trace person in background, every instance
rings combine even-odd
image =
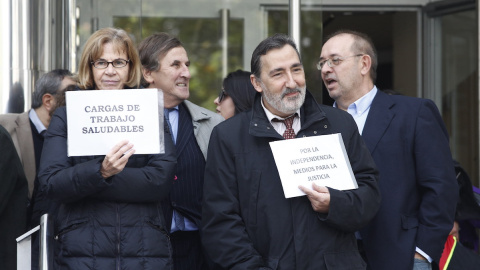
[[[208,141],[213,127],[224,119],[220,116],[188,101],[189,93],[189,81],[191,76],[189,70],[190,62],[187,53],[180,40],[166,33],[157,33],[146,38],[139,45],[139,52],[143,70],[143,78],[148,88],[156,88],[163,91],[166,122],[170,124],[175,144],[177,159],[177,167],[175,177],[171,179],[173,186],[169,198],[163,202],[164,212],[173,249],[174,270],[184,270],[208,269],[200,241],[199,229],[201,217],[201,209],[205,162],[207,158]]]
[[[479,239],[477,229],[480,228],[480,202],[479,189],[472,185],[469,177],[466,172],[456,160],[454,161],[456,176],[459,188],[459,198],[456,209],[455,220],[454,226],[445,243],[440,261],[438,265],[440,270],[461,270],[478,269],[480,265],[480,257],[478,254],[478,247]]]
[[[74,91],[79,90],[78,86],[76,84],[74,85],[70,85],[65,88],[59,93],[56,96],[57,101],[56,104],[57,107],[61,107],[66,106],[66,93],[70,91]],[[52,115],[53,117],[53,112]]]
[[[27,178],[28,186],[27,228],[33,228],[39,225],[40,221],[40,217],[45,211],[38,209],[46,209],[49,201],[44,199],[38,190],[38,172],[44,140],[44,136],[49,125],[53,114],[59,105],[59,98],[64,88],[76,84],[74,76],[69,70],[63,69],[55,69],[43,75],[37,80],[34,91],[32,95],[32,105],[29,111],[19,114],[8,114],[0,115],[0,122],[10,134],[15,146],[18,155],[22,163],[25,174]],[[32,269],[37,269],[38,265],[38,252],[39,243],[38,234],[32,235]]]
[[[28,198],[31,199],[33,193],[44,140],[44,134],[49,125],[51,119],[51,115],[55,110],[57,106],[57,96],[66,86],[76,84],[72,74],[69,70],[63,69],[55,69],[41,76],[36,83],[35,89],[32,95],[32,105],[29,111],[19,114],[8,114],[0,115],[0,123],[10,134],[23,166],[28,182]],[[38,225],[38,223],[32,223],[32,227]]]
[[[480,226],[480,189],[472,185],[470,178],[458,161],[454,160],[455,169],[457,182],[459,187],[459,198],[456,209],[455,222],[454,227],[450,233],[450,234],[454,236],[466,247],[478,253],[479,245],[479,237],[477,230]]]
[[[458,195],[458,187],[456,182],[453,162],[448,140],[448,134],[438,110],[434,103],[430,100],[397,95],[390,95],[378,90],[375,85],[377,62],[375,47],[369,37],[362,33],[348,30],[341,30],[328,37],[322,48],[318,65],[322,78],[330,96],[335,100],[334,106],[351,114],[355,120],[364,140],[374,159],[380,174],[379,185],[383,199],[379,211],[372,221],[358,233],[359,245],[364,249],[369,270],[382,270],[431,269],[431,261],[438,263],[447,237],[453,226]]]
[[[257,93],[250,80],[250,72],[239,70],[229,73],[223,81],[223,88],[218,97],[214,101],[215,105],[217,105],[216,110],[221,116],[227,119],[241,112],[248,110],[252,107],[255,95]]]
[[[168,196],[175,170],[175,157],[173,143],[169,136],[165,136],[165,154],[135,155],[134,146],[127,141],[118,142],[105,156],[67,156],[68,123],[65,106],[55,112],[46,135],[39,173],[40,188],[52,202],[49,212],[54,218],[54,269],[169,269],[171,265],[171,247],[165,227],[160,201]],[[102,90],[139,88],[141,77],[140,63],[137,51],[130,37],[124,30],[112,28],[104,28],[95,32],[86,42],[79,65],[79,88],[87,90]]]
[[[41,216],[48,213],[50,207],[51,201],[47,198],[45,193],[39,192],[39,186],[38,177],[35,177],[34,190],[31,201],[31,217],[29,220],[29,228],[31,229],[39,225]],[[54,109],[49,112],[51,118],[56,109],[63,106],[66,106],[66,102],[65,95],[67,91],[71,91],[78,90],[78,86],[75,84],[71,84],[66,87],[55,94],[55,104]],[[32,244],[31,265],[31,269],[34,270],[38,269],[39,261],[39,234],[37,233],[32,235]]]
[[[10,89],[9,98],[7,102],[7,112],[10,113],[20,113],[24,112],[25,98],[24,93],[24,89],[21,83],[17,81],[17,82],[13,83],[12,87]]]
[[[9,134],[5,128],[0,125],[0,218],[0,269],[5,270],[17,270],[17,247],[16,238],[26,232],[27,226],[27,204],[28,186],[24,171],[13,142]]]
[[[202,239],[205,249],[214,262],[215,269],[276,269],[280,270],[365,269],[365,264],[358,251],[354,231],[367,224],[376,213],[380,203],[380,196],[377,184],[378,175],[373,161],[361,137],[351,116],[344,112],[324,105],[319,105],[306,89],[305,75],[300,56],[292,39],[285,35],[277,34],[262,41],[253,52],[251,62],[251,81],[258,93],[252,109],[241,113],[215,127],[211,136],[205,174],[204,202],[202,210]],[[299,187],[306,195],[286,199],[269,142],[287,139],[326,135],[341,133],[357,184],[359,189],[341,191],[323,186]]]

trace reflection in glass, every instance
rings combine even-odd
[[[322,90],[323,82],[319,73],[316,67],[319,58],[322,41],[323,25],[322,16],[322,12],[317,10],[310,11],[301,11],[301,42],[296,41],[297,45],[300,49],[305,72],[307,88],[314,96],[319,103],[322,103]],[[283,33],[288,34],[288,10],[272,10],[268,11],[268,35],[270,36],[276,33]]]
[[[8,103],[7,106],[7,113],[20,113],[24,112],[25,99],[24,94],[24,90],[22,86],[19,82],[15,82],[17,83],[14,83],[10,90]]]
[[[442,72],[441,76],[442,84],[442,115],[450,136],[450,142],[452,153],[455,159],[459,161],[462,166],[468,173],[474,183],[478,184],[477,180],[479,176],[478,166],[478,127],[479,119],[478,115],[477,64],[478,58],[477,25],[476,12],[474,10],[447,15],[440,18],[441,30],[441,46]]]
[[[216,106],[212,101],[217,97],[218,93],[216,89],[221,89],[222,75],[221,58],[222,54],[221,39],[221,21],[217,18],[159,18],[145,17],[141,18],[137,17],[114,17],[113,23],[114,27],[122,28],[133,34],[137,43],[144,38],[156,32],[167,32],[178,37],[184,45],[189,57],[191,63],[190,68],[191,77],[190,82],[190,95],[189,100],[196,104],[214,111]],[[229,22],[228,45],[228,71],[231,71],[243,68],[243,33],[244,23],[243,19],[233,19],[231,18]],[[141,33],[137,29],[141,20]]]

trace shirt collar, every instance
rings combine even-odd
[[[47,129],[43,124],[36,113],[34,109],[31,109],[29,112],[29,117],[32,122],[36,128],[39,134],[43,131]]]
[[[370,91],[366,94],[348,106],[347,110],[350,114],[355,115],[359,115],[363,113],[367,110],[368,110],[378,90],[377,89],[375,85],[374,86],[371,91]],[[336,101],[335,103],[334,101],[333,107],[337,107]]]

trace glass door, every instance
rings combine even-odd
[[[214,110],[213,101],[220,91],[223,78],[227,73],[240,69],[249,71],[251,54],[260,41],[269,35],[277,32],[288,33],[288,14],[289,0],[194,0],[76,0],[77,12],[77,46],[76,50],[77,62],[81,54],[83,46],[90,35],[99,28],[108,27],[121,27],[131,34],[137,44],[144,38],[155,32],[167,32],[176,36],[183,42],[188,53],[191,63],[190,71],[192,75],[189,100],[204,107]],[[319,53],[322,21],[320,12],[302,12],[302,23],[303,35],[300,43],[308,79],[315,77],[315,63]],[[321,4],[322,0],[308,2],[307,6],[317,6]],[[321,79],[317,76],[315,84],[321,83]]]
[[[450,136],[450,145],[453,156],[467,172],[475,186],[479,186],[479,118],[478,73],[478,18],[475,3],[468,5],[443,8],[441,1],[436,4],[426,7],[428,17],[427,22],[428,29],[427,33],[430,46],[426,48],[431,57],[427,72],[431,73],[430,84],[424,96],[435,100],[440,110]]]
[[[223,6],[215,6],[212,1],[193,1],[123,0],[119,1],[104,0],[100,1],[82,0],[77,0],[80,14],[79,33],[80,41],[83,45],[94,30],[104,27],[117,27],[126,30],[132,37],[137,44],[144,38],[156,32],[167,32],[176,36],[182,41],[188,53],[191,62],[190,71],[192,75],[190,82],[190,100],[198,105],[214,110],[213,101],[218,94],[224,74],[222,65],[227,65],[225,70],[229,72],[238,69],[244,69],[244,39],[245,17],[235,12],[222,12]],[[228,29],[224,32],[225,22],[224,18],[225,14],[230,15],[228,19]],[[224,50],[228,51],[227,61],[222,61]],[[227,33],[227,43],[222,43],[224,33]],[[76,55],[81,56],[81,44]],[[87,17],[81,16],[88,13]]]

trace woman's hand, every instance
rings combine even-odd
[[[110,151],[105,157],[102,164],[100,171],[102,175],[105,179],[110,177],[121,172],[124,168],[128,161],[129,157],[133,155],[135,151],[133,148],[133,144],[130,144],[126,139],[113,147]]]

